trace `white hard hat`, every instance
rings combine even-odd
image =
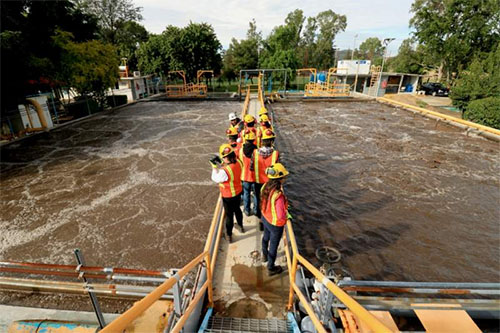
[[[237,119],[237,117],[235,113],[233,112],[234,113],[230,113],[229,116],[229,120],[231,121]]]

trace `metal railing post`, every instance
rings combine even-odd
[[[106,325],[105,321],[102,314],[97,298],[93,292],[92,293],[92,289],[93,289],[91,285],[87,280],[85,276],[85,273],[80,273],[83,280],[87,285],[89,291],[88,291],[92,305],[93,308],[97,318],[100,328],[103,329]],[[85,265],[83,256],[80,250],[75,248],[74,253],[75,255],[78,263],[77,270],[78,272],[80,267]]]
[[[207,253],[205,260],[207,273],[208,288],[207,286],[208,294],[208,305],[209,307],[213,307],[213,292],[212,275],[211,262],[210,257],[210,253]]]

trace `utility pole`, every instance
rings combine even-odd
[[[377,88],[375,95],[375,97],[378,97],[378,95],[382,78],[383,69],[385,61],[385,57],[387,49],[387,46],[396,38],[385,38],[383,41],[384,49],[383,56],[383,60],[379,77]]]
[[[352,52],[351,56],[351,60],[353,60],[354,56],[354,52],[356,47],[356,40],[358,36],[358,34],[355,34],[354,39],[354,43]]]

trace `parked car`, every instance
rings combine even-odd
[[[443,84],[434,82],[430,82],[422,84],[419,90],[424,91],[426,95],[439,96],[448,96],[449,94],[449,89],[444,86]]]

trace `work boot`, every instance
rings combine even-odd
[[[262,260],[263,263],[267,263],[268,261],[268,257],[266,255],[262,254],[261,256]]]
[[[283,272],[283,268],[280,266],[275,266],[271,269],[268,269],[268,275],[271,276],[279,274]]]
[[[228,238],[229,243],[232,243],[233,242],[232,235],[229,235]]]
[[[242,234],[245,233],[245,229],[244,229],[243,225],[238,226],[240,227],[240,230]]]

